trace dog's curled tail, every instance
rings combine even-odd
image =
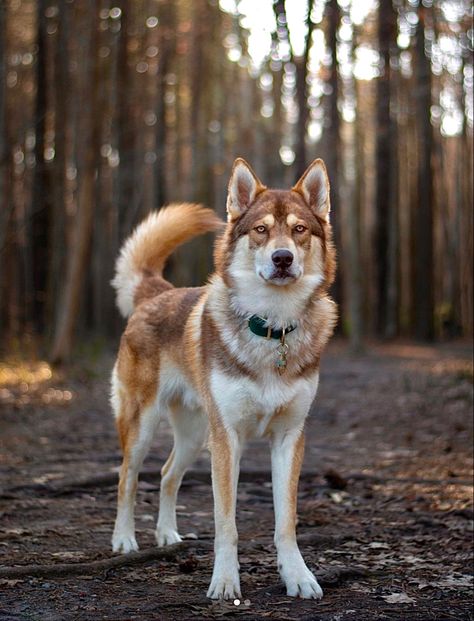
[[[197,235],[216,230],[223,224],[214,211],[197,204],[183,203],[170,205],[149,214],[145,220],[141,222],[129,238],[125,241],[116,263],[116,274],[111,283],[116,290],[116,303],[123,317],[129,316],[139,301],[152,297],[172,286],[161,277],[166,260],[176,247]],[[148,279],[150,286],[140,286],[141,293],[136,290],[141,284],[146,285]]]

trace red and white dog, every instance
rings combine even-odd
[[[270,439],[278,567],[289,596],[321,598],[322,590],[300,554],[295,535],[297,488],[304,448],[304,423],[317,390],[321,352],[330,337],[336,321],[336,304],[326,295],[335,273],[335,257],[329,221],[329,182],[323,161],[315,160],[294,187],[287,191],[267,189],[244,160],[236,159],[230,180],[227,201],[228,223],[215,248],[216,271],[205,287],[176,289],[162,277],[164,262],[176,246],[199,233],[218,229],[222,223],[211,210],[190,203],[170,206],[150,215],[127,240],[118,259],[114,283],[120,312],[130,318],[123,336],[112,378],[112,401],[123,453],[118,494],[118,508],[112,542],[115,553],[137,550],[134,528],[134,504],[139,470],[146,455],[161,416],[167,413],[174,432],[174,447],[163,468],[156,537],[159,547],[181,541],[176,524],[176,497],[183,476],[208,439],[212,458],[212,475],[215,510],[215,562],[208,597],[225,599],[241,597],[235,516],[239,462],[246,439],[265,436]]]

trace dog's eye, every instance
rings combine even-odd
[[[305,226],[303,225],[298,225],[294,227],[294,231],[297,233],[302,233],[306,231],[307,230]]]
[[[258,226],[253,229],[258,233],[262,234],[266,232],[266,227],[262,225]]]

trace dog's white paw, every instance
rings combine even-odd
[[[114,533],[112,540],[112,548],[114,553],[122,553],[126,554],[131,552],[135,552],[139,550],[134,534]]]
[[[165,528],[157,527],[155,534],[157,545],[161,547],[174,544],[182,541],[182,538],[176,530],[169,528]]]
[[[223,599],[227,600],[241,597],[240,583],[238,571],[236,571],[231,574],[215,573],[213,574],[210,586],[207,593],[207,597],[213,599]]]
[[[323,592],[317,580],[310,570],[304,565],[303,567],[283,568],[280,570],[282,578],[286,586],[288,596],[296,597],[300,597],[304,599],[321,599],[323,595]]]

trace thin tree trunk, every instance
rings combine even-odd
[[[331,92],[328,97],[328,115],[330,124],[328,129],[329,137],[327,155],[328,172],[331,186],[331,220],[336,248],[342,249],[341,221],[342,215],[340,207],[340,181],[339,177],[341,141],[340,136],[340,123],[338,106],[339,96],[339,85],[337,55],[337,32],[340,22],[340,10],[337,0],[329,0],[326,9],[328,21],[327,33],[328,45],[331,51],[332,59],[329,83]],[[338,264],[337,276],[332,291],[335,299],[339,306],[340,317],[344,315],[344,299],[343,292],[344,288],[343,277],[343,271]]]
[[[362,282],[363,260],[361,244],[362,206],[365,201],[365,160],[364,137],[365,130],[361,108],[361,100],[360,91],[364,85],[354,80],[355,84],[356,102],[358,113],[354,122],[353,136],[354,142],[351,155],[353,159],[351,168],[354,172],[353,187],[349,215],[350,243],[349,247],[350,267],[349,279],[351,284],[350,306],[351,326],[350,341],[353,353],[359,353],[363,350],[364,316],[364,285],[367,293],[367,283]]]
[[[461,242],[459,251],[460,275],[460,307],[462,331],[465,336],[472,337],[473,333],[473,286],[472,267],[474,263],[473,246],[473,200],[473,138],[472,131],[467,126],[466,120],[464,120],[463,132],[459,139],[463,147],[463,158],[458,163],[460,174],[463,178],[458,180],[463,189],[463,203],[459,206],[460,212],[460,234]]]
[[[66,206],[66,153],[68,112],[70,108],[70,94],[68,86],[69,28],[70,5],[66,3],[59,3],[58,30],[55,54],[54,114],[55,119],[54,132],[55,155],[52,174],[53,179],[52,196],[52,217],[50,234],[51,238],[48,271],[48,278],[46,302],[46,313],[49,318],[48,325],[48,331],[51,335],[55,325],[58,295],[62,285],[63,271],[66,254],[66,220],[65,216]]]
[[[426,9],[420,8],[420,19],[416,36],[417,114],[419,134],[418,143],[419,147],[418,186],[418,204],[415,215],[415,287],[414,291],[415,309],[415,333],[418,338],[425,340],[431,340],[434,335],[433,266],[433,187],[431,161],[432,151],[432,129],[430,117],[432,99],[431,94],[431,63],[425,52],[425,37],[424,37]]]
[[[28,294],[27,308],[32,322],[39,333],[45,329],[45,302],[48,280],[49,248],[51,217],[51,189],[49,175],[48,164],[44,157],[47,107],[47,47],[48,43],[46,10],[47,6],[46,0],[38,0],[37,7],[37,58],[35,124],[35,165],[32,198],[28,223],[29,234],[31,241],[30,260],[27,266],[27,277],[26,286]]]
[[[7,237],[9,218],[10,220],[11,206],[8,201],[10,172],[9,171],[8,150],[5,95],[6,96],[5,80],[6,74],[6,66],[5,62],[7,49],[6,25],[7,11],[6,3],[0,3],[0,335],[5,336],[6,326],[8,319],[7,306],[5,302],[7,295],[6,269],[5,258],[7,254]]]
[[[202,120],[204,117],[204,103],[203,98],[206,80],[209,68],[205,65],[205,49],[207,30],[207,15],[205,3],[193,3],[193,10],[194,23],[191,59],[191,111],[190,115],[191,125],[191,172],[190,176],[191,190],[194,194],[199,189],[202,152]]]
[[[346,145],[347,151],[345,160],[346,170],[346,199],[348,214],[347,222],[348,226],[348,249],[346,266],[348,274],[347,282],[349,319],[350,327],[349,333],[351,350],[355,353],[360,353],[363,349],[363,333],[364,329],[363,320],[361,245],[361,204],[362,186],[364,178],[363,156],[360,115],[356,115],[356,120],[351,124],[350,137]],[[351,88],[355,98],[356,111],[360,109],[359,85],[353,76]],[[354,43],[351,52],[354,57]]]
[[[97,29],[98,19],[98,9],[94,2],[90,0],[86,13],[86,23],[90,32],[89,48],[84,71],[83,93],[84,97],[79,131],[81,139],[80,158],[78,169],[79,184],[78,195],[78,211],[76,216],[73,237],[73,244],[70,250],[64,290],[59,310],[51,357],[52,363],[59,364],[68,360],[71,354],[74,332],[81,303],[81,294],[84,289],[92,231],[95,196],[96,157],[100,132],[99,116],[96,112],[96,106],[98,89],[97,54],[98,33]],[[88,85],[92,86],[89,94]]]
[[[167,138],[166,119],[166,91],[167,85],[166,80],[174,50],[175,9],[172,0],[164,0],[161,12],[161,34],[159,48],[160,59],[159,63],[157,80],[158,84],[158,93],[156,109],[157,124],[156,127],[156,149],[157,157],[154,170],[156,203],[158,207],[164,206],[168,200],[166,188],[167,187],[166,168],[166,142]]]
[[[121,0],[119,5],[121,9],[121,27],[119,37],[118,66],[118,147],[120,159],[118,177],[118,200],[119,236],[121,241],[128,235],[136,208],[134,203],[135,191],[134,183],[135,179],[136,165],[135,107],[137,103],[133,100],[135,96],[134,90],[135,84],[135,57],[129,58],[128,44],[130,39],[129,31],[132,27],[133,17],[133,4],[125,0]]]
[[[308,164],[307,157],[306,140],[309,115],[308,102],[308,85],[307,81],[308,73],[309,56],[312,43],[312,34],[314,27],[311,16],[314,0],[310,0],[308,8],[308,13],[306,22],[308,31],[305,44],[303,55],[298,57],[293,57],[293,61],[296,67],[296,99],[299,112],[296,130],[295,159],[294,167],[295,173],[295,180],[299,179],[304,172]]]
[[[396,272],[393,262],[396,258],[394,254],[396,232],[395,228],[396,218],[394,217],[396,188],[396,176],[394,147],[397,143],[396,129],[390,113],[390,106],[394,88],[390,64],[391,48],[396,45],[397,21],[391,0],[380,0],[378,32],[379,51],[384,62],[384,70],[377,82],[376,168],[376,225],[377,307],[376,321],[378,334],[382,336],[393,336],[395,332],[395,319],[393,311],[396,302],[393,298],[393,282]]]

